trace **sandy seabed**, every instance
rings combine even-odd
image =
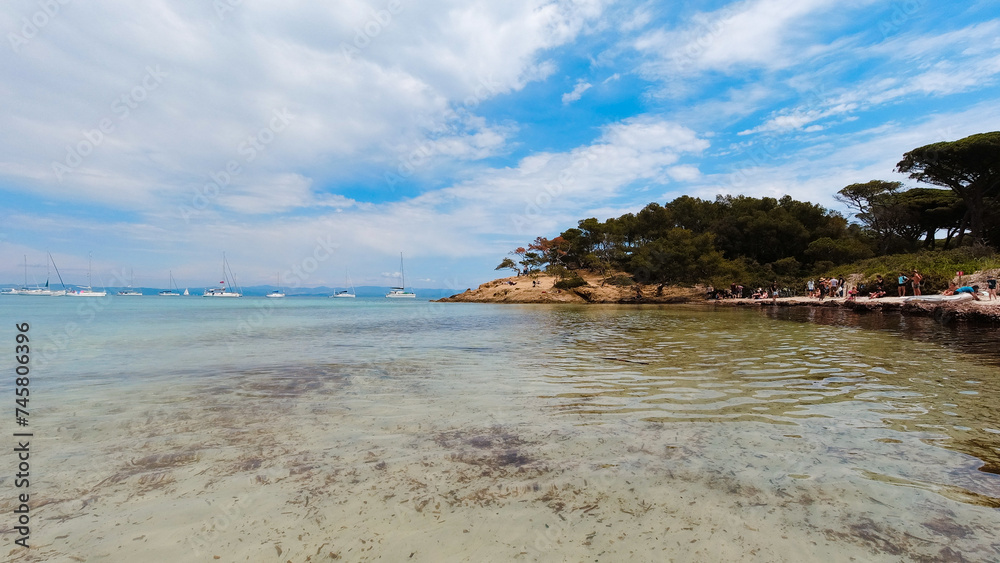
[[[996,484],[938,485],[913,467],[935,465],[935,456],[953,455],[920,439],[899,440],[897,434],[861,417],[855,429],[826,426],[821,417],[795,424],[647,422],[624,416],[597,424],[582,411],[553,414],[543,385],[508,388],[501,399],[473,394],[475,383],[446,383],[467,400],[434,399],[436,381],[422,378],[421,368],[408,367],[410,378],[374,370],[347,375],[333,367],[326,370],[267,370],[231,375],[225,383],[195,382],[135,390],[126,400],[110,406],[95,391],[50,418],[55,424],[32,443],[34,467],[31,549],[11,548],[5,558],[12,561],[654,561],[1000,561],[1000,490],[976,493]],[[887,452],[874,459],[869,443],[878,439]],[[10,498],[0,504],[0,512],[12,514]]]

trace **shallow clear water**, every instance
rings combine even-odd
[[[13,322],[31,322],[33,375],[31,383],[33,551],[11,553],[20,560],[215,560],[471,560],[677,560],[832,561],[845,560],[1000,560],[1000,429],[997,333],[888,316],[813,318],[736,309],[712,310],[694,307],[506,306],[369,300],[149,298],[98,299],[6,297],[0,299],[0,340],[13,344]],[[0,511],[11,515],[14,490],[9,472],[0,475]],[[5,378],[0,393],[13,401],[12,380]]]

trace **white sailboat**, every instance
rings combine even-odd
[[[242,297],[242,294],[239,290],[225,257],[225,253],[223,253],[223,281],[220,281],[221,287],[219,288],[207,288],[202,296],[209,297]],[[234,291],[230,291],[226,286],[226,282],[229,278],[233,278]]]
[[[172,271],[169,271],[169,289],[167,290],[161,291],[157,294],[160,296],[180,296],[180,293],[177,292],[177,286],[174,279],[172,277]]]
[[[268,298],[283,298],[286,296],[284,292],[281,291],[280,271],[277,276],[277,289],[265,295]]]
[[[52,293],[53,296],[65,296],[69,294],[69,290],[67,290],[57,266],[54,262],[54,260],[50,253],[47,253],[49,262],[55,270],[59,279],[61,285],[63,289],[61,290],[53,290]]]
[[[186,288],[183,293],[182,295],[185,296],[189,296],[190,294],[188,288]]]
[[[93,290],[91,278],[92,276],[92,253],[88,253],[88,284],[85,288],[80,288],[74,291],[67,291],[67,296],[86,297],[103,297],[107,295],[106,290],[98,291]]]
[[[37,296],[50,296],[54,294],[49,288],[49,280],[47,275],[46,283],[44,287],[36,285],[35,287],[29,288],[27,284],[27,258],[24,254],[24,284],[21,289],[16,290],[16,295]]]
[[[142,293],[133,289],[134,275],[134,270],[130,270],[130,279],[129,284],[125,290],[118,291],[117,294],[119,296],[142,296]]]
[[[346,289],[337,292],[330,297],[337,298],[356,298],[356,292],[351,279],[348,274],[348,282],[351,287],[350,292]]]
[[[400,267],[401,283],[400,287],[392,287],[389,292],[384,296],[387,298],[414,298],[416,297],[414,292],[409,292],[405,291],[405,277],[403,267],[403,256],[401,251],[400,256]]]

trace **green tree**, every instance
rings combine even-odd
[[[998,243],[996,222],[998,200],[1000,196],[1000,131],[973,135],[956,141],[932,143],[906,152],[895,170],[905,173],[909,173],[910,177],[919,181],[949,188],[962,198],[966,206],[965,220],[976,244]]]
[[[855,239],[835,239],[824,237],[810,243],[806,253],[817,265],[821,262],[837,264],[846,263],[873,257],[874,255],[870,247]]]
[[[928,188],[914,188],[898,194],[897,204],[905,210],[905,214],[912,217],[916,231],[925,235],[924,247],[933,249],[936,245],[936,235],[938,231],[943,230],[947,233],[943,249],[948,249],[953,238],[958,235],[960,245],[961,237],[964,232],[962,220],[966,213],[966,207],[961,198],[951,190]]]
[[[923,230],[915,209],[905,204],[901,182],[892,182],[880,180],[872,180],[868,182],[852,184],[838,191],[836,198],[858,213],[854,214],[874,239],[880,254],[913,250]]]
[[[678,227],[670,230],[665,236],[643,246],[632,256],[628,271],[638,281],[646,283],[658,283],[662,286],[669,284],[702,282],[716,276],[725,264],[725,260],[720,252],[714,247],[714,236],[710,233],[696,234],[690,230]]]
[[[499,265],[494,270],[508,269],[512,269],[516,274],[520,275],[520,269],[514,261],[510,257],[505,257]]]

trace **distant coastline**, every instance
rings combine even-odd
[[[1000,324],[1000,301],[914,302],[897,297],[885,297],[877,299],[862,297],[852,300],[845,298],[829,298],[822,300],[801,296],[773,299],[707,299],[705,290],[697,287],[660,287],[654,284],[636,284],[625,286],[602,284],[603,276],[587,272],[577,272],[588,284],[574,289],[558,289],[553,286],[558,278],[548,275],[507,277],[484,283],[477,288],[437,300],[435,302],[458,303],[554,304],[700,304],[717,307],[838,307],[862,314],[886,311],[897,311],[905,315],[932,316],[943,322],[966,321],[979,323]]]

